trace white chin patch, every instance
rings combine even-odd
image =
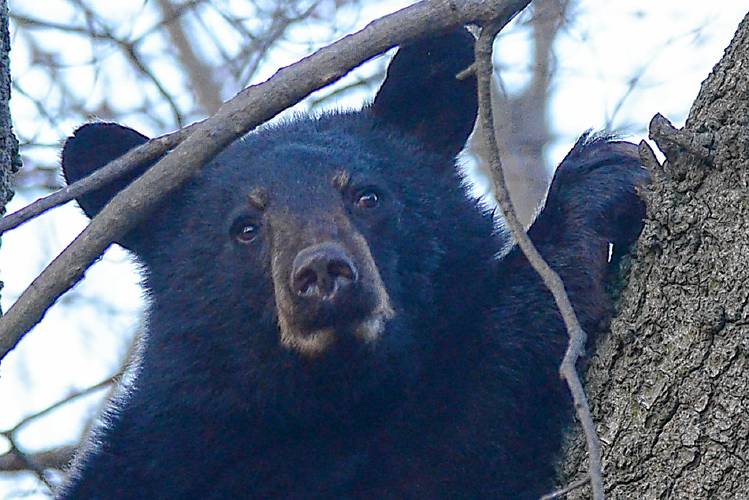
[[[388,308],[388,310],[375,313],[370,316],[361,323],[355,330],[355,335],[362,341],[366,343],[373,343],[379,340],[384,330],[386,322],[394,316],[393,310]]]
[[[305,356],[313,358],[319,356],[335,342],[337,333],[333,328],[327,328],[305,333],[299,332],[284,321],[279,321],[281,343],[284,347],[296,351]],[[386,322],[394,316],[393,310],[388,306],[379,310],[368,317],[355,328],[354,333],[359,340],[367,344],[378,342],[384,331]]]
[[[335,340],[335,333],[333,329],[323,329],[308,333],[303,334],[295,331],[290,331],[286,328],[281,327],[281,342],[286,348],[297,351],[304,356],[312,357],[316,357],[323,353]]]

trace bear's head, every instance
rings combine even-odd
[[[422,369],[436,370],[459,354],[462,340],[454,334],[468,335],[478,315],[483,279],[498,244],[492,238],[492,218],[469,199],[453,162],[473,127],[476,111],[475,78],[456,79],[456,74],[471,65],[473,37],[464,30],[404,46],[394,57],[385,81],[372,104],[356,112],[339,112],[303,117],[260,128],[229,146],[185,185],[168,196],[153,213],[119,242],[136,254],[143,267],[144,286],[150,299],[146,347],[141,364],[177,381],[185,370],[204,372],[206,385],[219,378],[240,405],[243,399],[254,399],[276,415],[350,415],[351,407],[377,409],[406,389]],[[116,123],[92,123],[82,127],[64,144],[63,169],[68,184],[84,177],[148,138]],[[90,218],[150,164],[138,171],[77,200]]]

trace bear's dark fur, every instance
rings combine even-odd
[[[145,333],[133,381],[125,386],[76,462],[60,497],[73,499],[166,498],[534,498],[553,486],[554,462],[564,427],[571,422],[571,403],[557,370],[568,339],[552,297],[517,249],[498,259],[508,237],[495,229],[491,215],[468,197],[453,160],[472,128],[476,113],[475,80],[454,78],[472,62],[472,37],[463,31],[431,38],[401,49],[391,64],[386,81],[372,105],[358,111],[299,118],[255,131],[231,145],[120,242],[138,257],[149,302]],[[529,233],[541,252],[562,277],[583,325],[590,331],[605,319],[610,307],[605,285],[609,242],[624,249],[638,236],[644,212],[635,188],[647,181],[634,145],[585,136],[557,169],[545,207]],[[105,122],[81,126],[64,146],[63,167],[68,183],[79,179],[147,139],[131,129]],[[94,216],[132,177],[78,199],[87,215]]]

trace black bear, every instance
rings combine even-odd
[[[471,64],[473,38],[463,30],[419,41],[399,50],[374,101],[359,111],[302,117],[262,128],[233,143],[119,242],[138,256],[149,303],[141,350],[130,381],[123,386],[75,463],[59,497],[75,499],[164,498],[534,498],[554,485],[554,459],[572,417],[570,400],[557,372],[568,338],[552,297],[517,248],[498,258],[509,237],[497,229],[491,213],[470,197],[453,161],[472,129],[476,114],[475,80],[454,77]],[[584,327],[591,330],[605,318],[611,306],[605,290],[609,244],[624,250],[638,235],[645,212],[636,190],[648,180],[634,145],[593,136],[581,139],[557,170],[545,206],[529,233],[541,252],[562,277]],[[65,178],[72,183],[148,139],[118,124],[96,123],[81,126],[65,144],[62,157]],[[132,177],[77,199],[88,216],[94,216]]]

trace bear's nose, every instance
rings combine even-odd
[[[292,265],[291,282],[292,290],[300,296],[321,300],[332,300],[336,295],[349,288],[358,278],[356,267],[346,250],[339,244],[332,242],[328,242],[310,246],[300,251],[295,258]]]

